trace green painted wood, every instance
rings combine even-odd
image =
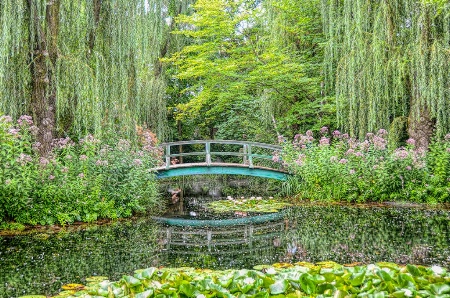
[[[216,166],[212,164],[209,166],[196,166],[174,167],[167,169],[158,169],[157,174],[158,179],[174,177],[180,176],[199,175],[211,174],[228,175],[242,175],[260,177],[279,180],[285,181],[289,174],[285,172],[280,171],[273,169],[259,168],[255,167],[253,168],[243,167],[238,165],[234,166],[231,164],[228,166]]]
[[[230,226],[251,224],[262,223],[269,221],[280,219],[284,217],[284,212],[280,211],[280,212],[240,218],[211,220],[182,219],[178,218],[173,218],[153,217],[154,220],[161,223],[173,226],[184,226],[209,227],[207,226],[213,227]]]

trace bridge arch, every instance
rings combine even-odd
[[[197,140],[193,141],[185,141],[164,143],[159,146],[164,152],[164,165],[160,167],[156,168],[157,178],[166,178],[179,176],[213,174],[243,175],[260,177],[281,180],[286,180],[289,174],[285,171],[279,163],[273,162],[273,156],[278,154],[283,150],[281,146],[262,143],[228,140]],[[222,156],[228,158],[228,160],[222,160]]]

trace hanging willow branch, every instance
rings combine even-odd
[[[54,59],[46,60],[45,65],[53,75],[50,79],[47,97],[55,91],[55,129],[61,134],[81,135],[88,132],[101,134],[108,128],[127,134],[133,132],[136,123],[145,123],[161,137],[166,133],[165,80],[161,74],[155,74],[153,62],[158,61],[163,38],[168,29],[164,19],[169,12],[164,0],[101,0],[83,1],[59,0],[58,26],[57,39],[51,41],[51,36],[45,35],[52,24],[46,20],[48,1],[40,0],[21,1],[13,0],[1,0],[0,5],[0,111],[17,117],[21,114],[28,113],[37,114],[31,103],[34,78],[29,66],[37,63],[36,56],[30,55],[36,48],[35,42],[42,32],[44,37],[45,51],[55,54]]]
[[[347,0],[322,0],[322,13],[327,40],[324,65],[327,84],[327,93],[336,93],[339,125],[356,136],[363,137],[366,132],[388,127],[396,117],[409,116],[409,135],[418,139],[425,137],[423,141],[425,146],[434,128],[438,136],[442,136],[450,130],[450,111],[449,106],[450,94],[450,4],[446,1],[431,0],[427,1],[411,0],[388,1],[368,0],[357,1]],[[421,136],[418,130],[423,130]]]

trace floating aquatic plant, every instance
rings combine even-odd
[[[305,262],[293,264],[283,263],[255,266],[253,270],[248,269],[216,271],[207,269],[181,268],[152,268],[136,270],[134,276],[124,276],[121,280],[114,282],[106,280],[86,287],[69,296],[62,293],[53,297],[137,297],[141,298],[154,297],[298,297],[306,295],[313,297],[391,297],[397,298],[410,297],[450,297],[450,273],[448,269],[437,266],[428,267],[411,265],[401,266],[394,263],[383,262],[364,266],[349,267],[330,261],[314,264]]]
[[[277,212],[282,209],[286,207],[291,206],[291,204],[278,200],[272,198],[264,199],[261,197],[242,198],[236,199],[229,196],[226,200],[220,200],[208,203],[207,208],[219,213],[232,211],[239,212]]]

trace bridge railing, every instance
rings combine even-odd
[[[255,142],[251,142],[230,140],[196,140],[192,141],[184,141],[164,143],[160,144],[160,147],[164,149],[165,167],[167,169],[171,168],[173,158],[181,158],[191,156],[204,156],[204,161],[208,166],[212,164],[212,156],[230,156],[242,158],[242,164],[246,165],[250,168],[254,168],[254,159],[259,159],[272,160],[274,152],[279,152],[283,149],[281,146]],[[212,151],[212,144],[230,145],[238,146],[239,149],[235,151]],[[190,145],[203,145],[203,150],[201,151],[186,152],[182,147]],[[261,149],[271,150],[271,154],[260,154]],[[172,148],[177,148],[176,153]]]

